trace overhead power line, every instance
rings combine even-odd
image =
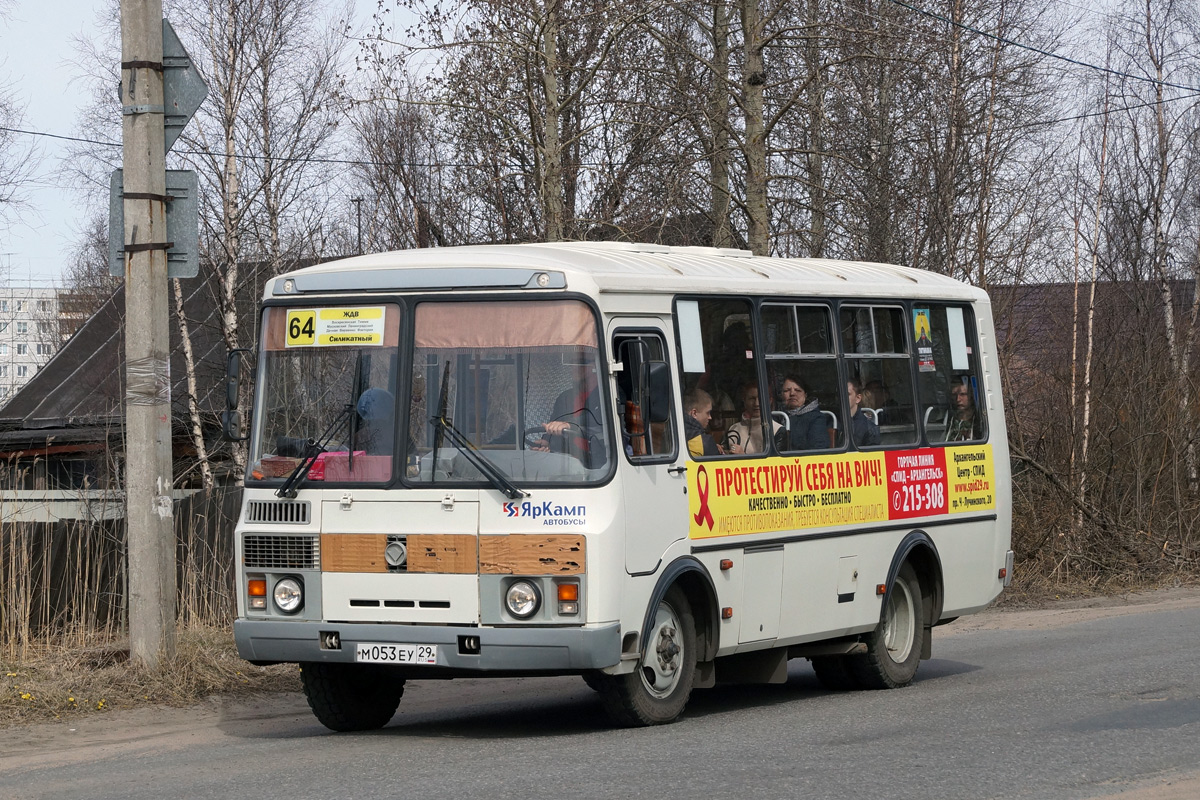
[[[491,164],[450,162],[428,163],[324,158],[275,156],[273,161],[285,163],[308,163],[368,167],[395,167],[435,169],[440,168],[491,168]],[[1066,122],[1073,122],[1121,112],[1153,107],[1158,101],[1144,101],[1097,111],[1077,113],[1065,116],[998,127],[998,132],[1009,132],[1050,126]],[[0,126],[1,131],[74,142],[118,148],[122,145],[118,142],[67,136],[37,131]],[[1188,94],[1163,98],[1163,102],[1176,102],[1200,98],[1200,89],[1191,89]],[[173,149],[172,152],[184,155],[211,157],[222,157],[225,155],[209,151]],[[602,168],[611,166],[611,162],[584,162],[579,165],[586,168]],[[252,154],[236,154],[237,158],[252,160],[267,160],[267,156]],[[891,143],[904,144],[920,141],[918,138]]]
[[[1148,76],[1131,74],[1105,66],[1101,66],[1063,55],[976,28],[954,20],[943,15],[914,6],[900,0],[889,0],[890,3],[926,17],[937,20],[977,35],[985,37],[1001,43],[1029,51],[1076,66],[1110,75],[1181,90],[1194,93],[1200,91],[1198,87],[1157,80]]]

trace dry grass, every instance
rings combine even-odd
[[[0,728],[20,723],[45,721],[115,709],[149,705],[186,706],[214,694],[231,695],[300,690],[299,675],[294,664],[255,668],[237,655],[230,629],[194,628],[180,632],[176,657],[153,673],[129,663],[128,642],[119,640],[98,641],[81,648],[50,644],[31,645],[20,660],[0,655],[0,668],[4,676],[0,689]]]
[[[1005,590],[992,606],[999,608],[1039,608],[1064,599],[1114,596],[1165,589],[1185,587],[1200,587],[1200,575],[1193,570],[1149,570],[1144,574],[1125,572],[1094,574],[1056,572],[1046,558],[1032,563],[1017,561],[1013,584]]]

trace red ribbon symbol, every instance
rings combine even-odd
[[[699,465],[697,472],[697,492],[700,503],[700,510],[693,517],[697,525],[707,523],[710,532],[714,526],[715,521],[708,505],[709,489],[709,481],[704,465]]]

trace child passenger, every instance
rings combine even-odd
[[[684,398],[684,409],[685,437],[689,454],[693,457],[721,455],[721,450],[707,430],[712,418],[713,398],[705,391],[697,388],[688,393]]]

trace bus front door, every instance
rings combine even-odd
[[[613,359],[620,365],[616,373],[615,390],[623,460],[621,467],[624,508],[626,569],[629,574],[647,574],[658,570],[667,547],[687,536],[687,517],[686,476],[675,465],[679,457],[675,400],[669,397],[663,413],[655,414],[649,402],[648,369],[649,362],[672,363],[674,355],[663,322],[653,318],[620,318],[610,329]]]

